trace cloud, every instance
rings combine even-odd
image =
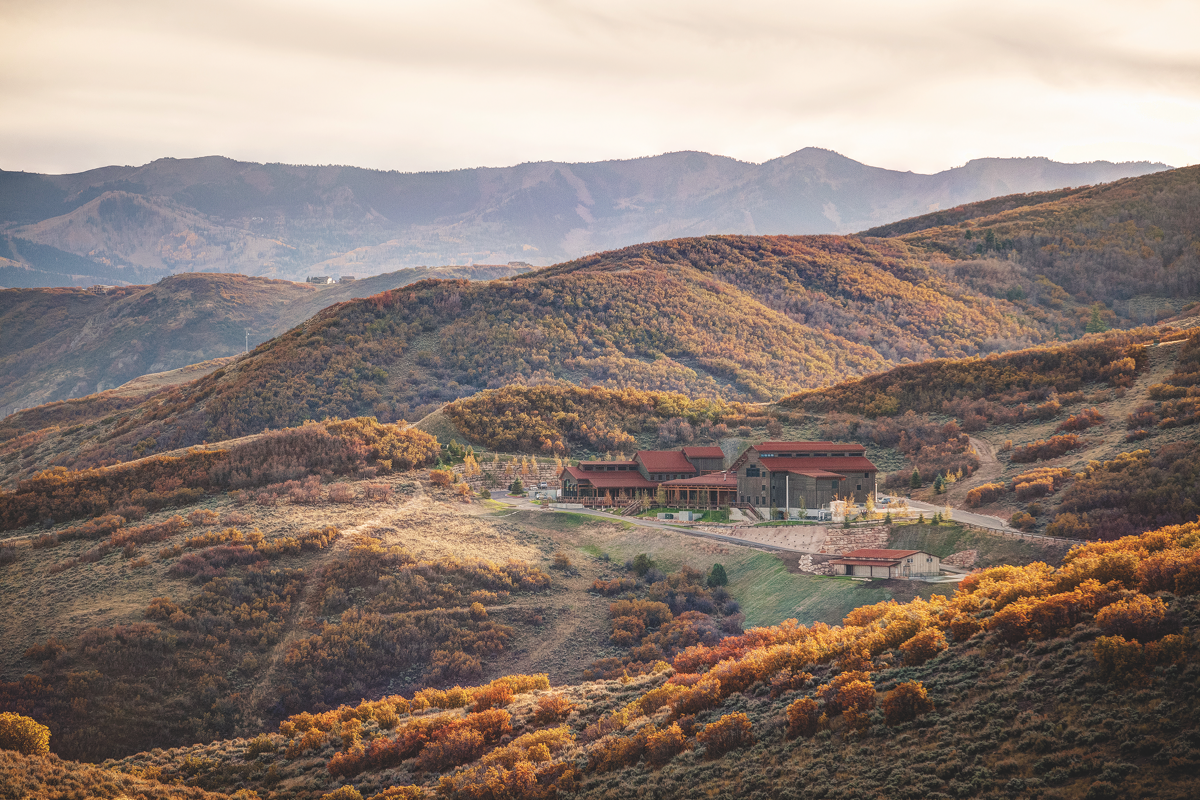
[[[0,2],[9,45],[0,55],[0,150],[4,168],[54,171],[217,153],[253,160],[350,164],[407,170],[510,164],[530,160],[596,160],[695,148],[758,162],[816,144],[879,166],[933,172],[979,156],[1083,153],[1089,158],[1168,160],[1176,164],[1200,162],[1200,5],[1174,2],[1005,3],[921,2],[667,2],[513,0],[509,2],[356,0],[341,2],[246,0],[189,4],[121,0],[101,4],[62,0],[33,4]]]

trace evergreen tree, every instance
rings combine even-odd
[[[509,486],[510,493],[517,495],[522,495],[525,493],[525,489],[520,477],[516,477]]]
[[[728,584],[728,579],[726,571],[722,564],[715,562],[707,578],[707,585],[710,587],[724,586]]]
[[[934,480],[933,487],[935,494],[940,494],[944,492],[945,488],[945,481],[939,473]]]
[[[1100,333],[1109,330],[1107,323],[1101,318],[1100,313],[1101,307],[1099,303],[1094,303],[1091,309],[1091,316],[1089,321],[1085,327],[1085,331],[1089,333]]]
[[[915,489],[919,489],[923,483],[918,469],[914,467],[910,480],[910,488]]]

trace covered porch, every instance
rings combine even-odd
[[[666,506],[671,508],[690,509],[716,509],[737,504],[737,473],[725,472],[718,472],[691,478],[681,479],[664,482],[662,486],[666,493]]]

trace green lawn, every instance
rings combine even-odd
[[[974,549],[980,553],[975,566],[984,567],[1006,564],[1021,565],[1041,561],[1054,565],[1060,565],[1068,547],[1054,543],[1045,544],[966,528],[956,524],[933,525],[912,523],[894,525],[887,546],[894,549],[920,550],[942,558],[963,550]]]
[[[777,557],[767,553],[755,553],[746,558],[724,563],[730,580],[729,591],[741,604],[746,617],[744,627],[771,625],[792,617],[806,625],[818,621],[838,625],[852,609],[892,599],[893,595],[884,582],[878,581],[867,582],[844,578],[790,573]],[[915,582],[910,585],[917,593],[926,598],[935,593],[947,594],[947,588]]]

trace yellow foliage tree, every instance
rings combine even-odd
[[[27,755],[45,755],[49,753],[50,730],[33,719],[19,714],[5,712],[0,714],[0,749],[12,750]]]

